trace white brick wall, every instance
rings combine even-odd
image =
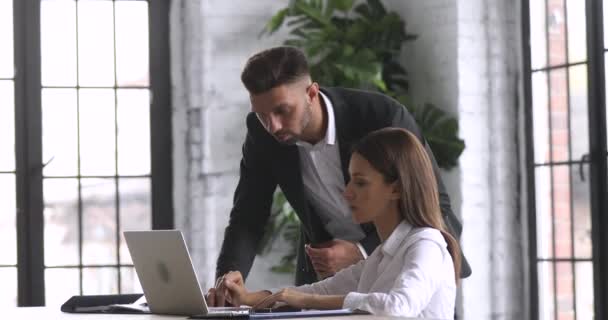
[[[247,58],[261,49],[279,44],[285,38],[283,33],[270,37],[258,38],[258,34],[271,15],[286,5],[288,1],[265,0],[261,1],[173,0],[171,10],[172,66],[174,105],[174,150],[176,227],[184,231],[202,286],[206,287],[213,282],[216,261],[223,238],[223,233],[229,217],[234,189],[238,180],[238,166],[241,155],[241,147],[245,134],[245,116],[249,108],[248,96],[240,81],[240,72]],[[293,281],[291,277],[272,274],[268,270],[282,254],[284,248],[265,258],[256,260],[248,281],[249,288],[290,285]]]
[[[407,23],[408,32],[418,34],[419,38],[405,46],[402,60],[409,73],[411,92],[417,103],[431,102],[460,118],[461,136],[468,145],[460,160],[460,168],[443,175],[450,193],[455,212],[461,216],[464,224],[462,245],[473,268],[473,276],[462,282],[459,312],[464,319],[525,319],[524,276],[526,268],[523,261],[522,222],[526,221],[520,200],[520,157],[518,142],[521,128],[519,94],[519,0],[384,0],[387,7],[400,13]],[[258,38],[258,33],[268,18],[289,1],[264,0],[260,1],[236,0],[173,0],[171,13],[172,43],[172,71],[174,90],[174,160],[176,225],[187,233],[189,245],[203,285],[211,284],[216,259],[231,205],[232,195],[237,179],[241,145],[245,130],[244,117],[249,107],[247,95],[239,80],[240,71],[247,57],[257,51],[280,43],[286,35]],[[267,272],[276,256],[257,260],[247,285],[256,288],[289,284],[291,279]]]
[[[520,106],[519,101],[520,57],[519,0],[496,1],[473,0],[459,3],[459,44],[458,48],[459,92],[459,107],[461,134],[467,143],[467,147],[460,161],[462,176],[462,217],[465,227],[462,242],[474,271],[473,276],[462,284],[465,319],[525,319],[524,271],[522,230],[524,218],[519,196],[519,150],[518,143]]]

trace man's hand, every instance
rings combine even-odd
[[[209,306],[218,307],[226,306],[226,301],[234,306],[238,306],[242,304],[247,304],[246,300],[248,293],[245,287],[243,277],[239,271],[232,271],[225,274],[216,280],[215,288],[210,288],[206,296],[206,299]]]
[[[309,245],[305,245],[305,250],[312,262],[314,269],[321,278],[332,276],[337,272],[342,269],[356,263],[364,258],[356,244],[352,242],[338,239],[335,239],[324,243],[316,245],[314,248]]]

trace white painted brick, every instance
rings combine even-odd
[[[250,108],[249,97],[240,80],[240,69],[229,70],[223,69],[216,69],[212,68],[205,71],[206,79],[204,87],[205,101],[204,108],[241,108],[248,111]],[[214,73],[218,77],[213,77]]]
[[[508,65],[515,62],[510,48],[513,38],[503,16],[513,14],[501,4],[493,2],[465,1],[459,3],[459,36],[462,41],[459,47],[459,81],[461,123],[478,121],[478,126],[490,129],[483,135],[488,142],[473,137],[479,130],[467,128],[461,132],[472,154],[465,153],[461,159],[461,164],[479,155],[478,150],[490,149],[485,160],[492,166],[477,168],[473,166],[461,165],[463,172],[463,218],[465,227],[470,231],[473,224],[479,232],[463,234],[463,246],[465,250],[472,246],[477,249],[467,256],[474,262],[490,258],[482,267],[473,264],[474,274],[472,278],[463,282],[464,319],[495,318],[522,318],[522,270],[520,224],[516,191],[518,182],[513,177],[517,169],[516,146],[515,87],[514,76],[518,66]],[[483,197],[483,190],[475,190],[485,181],[485,189],[490,190],[486,198],[487,204],[468,202],[468,192]],[[474,100],[479,100],[481,113],[475,112]],[[480,248],[479,244],[484,242],[493,245]],[[476,98],[475,91],[487,99]],[[483,174],[478,178],[474,177],[475,172]],[[471,184],[478,186],[471,190]],[[484,224],[488,229],[483,232]]]
[[[200,144],[191,144],[190,147],[190,160],[195,161],[200,161],[202,156],[202,153]]]
[[[241,146],[245,136],[246,130],[244,118],[245,114],[244,110],[240,108],[224,108],[220,109],[212,108],[204,111],[205,123],[208,124],[205,131],[205,141],[203,163],[203,173],[229,172],[238,170],[238,166],[241,156]]]
[[[184,231],[197,269],[204,271],[201,283],[205,286],[212,282],[218,251],[228,219],[232,201],[232,195],[237,182],[241,146],[245,130],[245,115],[249,108],[249,99],[240,82],[240,72],[247,58],[256,51],[281,43],[285,35],[284,30],[271,37],[258,38],[258,33],[274,12],[286,5],[286,1],[243,1],[174,0],[172,4],[171,16],[172,78],[174,93],[174,116],[175,174],[176,226]],[[261,279],[257,287],[277,286],[291,284],[293,279],[270,274],[264,265],[274,264],[277,257],[266,257],[256,260],[251,279]]]
[[[245,19],[246,18],[241,16],[253,15],[255,16],[263,14],[269,16],[276,12],[280,9],[287,6],[289,2],[288,0],[258,0],[254,1],[244,0],[232,0],[228,1],[224,0],[194,0],[202,3],[201,15],[206,16],[213,16],[236,17]]]

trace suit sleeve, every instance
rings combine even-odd
[[[256,250],[263,235],[270,213],[274,190],[277,184],[270,169],[270,161],[268,152],[264,152],[262,142],[255,139],[250,125],[250,128],[243,146],[243,155],[240,165],[240,178],[234,194],[233,204],[228,225],[225,230],[224,239],[217,263],[216,278],[230,271],[240,271],[245,279],[249,272],[256,254]]]

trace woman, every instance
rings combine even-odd
[[[248,292],[240,272],[229,272],[218,280],[217,292],[226,293],[226,299],[234,305],[246,304],[256,307],[266,307],[282,302],[298,308],[315,309],[334,309],[347,308],[364,310],[373,314],[448,319],[453,319],[457,280],[460,272],[459,247],[457,241],[446,231],[441,214],[435,179],[430,161],[422,145],[412,133],[400,128],[385,128],[369,134],[354,148],[349,167],[351,179],[343,194],[350,206],[354,220],[358,223],[373,222],[383,243],[368,258],[339,272],[332,277],[310,285],[283,289],[275,293],[268,291]],[[215,299],[210,297],[212,306]],[[308,255],[313,253],[307,248]]]

